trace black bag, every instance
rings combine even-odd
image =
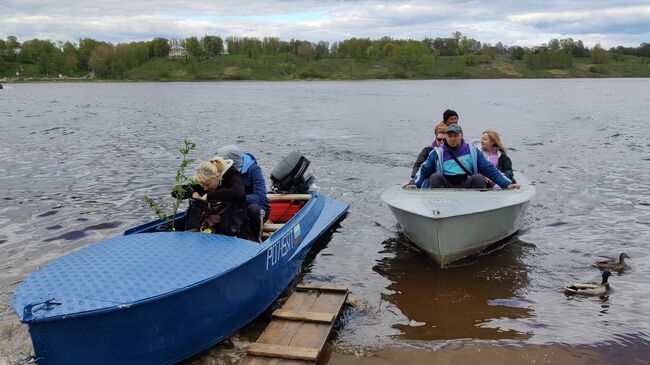
[[[195,230],[203,231],[209,228],[212,232],[231,236],[237,236],[246,221],[246,215],[245,211],[234,203],[230,202],[214,202],[195,199],[189,199],[189,204],[186,215],[187,217],[187,223],[186,230],[190,231]]]

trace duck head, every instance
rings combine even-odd
[[[604,270],[602,274],[602,283],[600,284],[604,285],[608,284],[608,279],[611,275],[611,272],[608,270]]]
[[[625,258],[630,258],[630,256],[625,253],[621,253],[619,259],[619,261],[622,263],[623,262]]]

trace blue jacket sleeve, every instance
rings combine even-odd
[[[431,175],[436,172],[436,164],[438,156],[435,148],[429,154],[426,161],[421,165],[418,171],[412,181],[418,188],[421,188],[424,182],[428,180]]]
[[[252,185],[252,193],[246,195],[246,200],[248,204],[255,203],[259,204],[263,206],[269,206],[269,202],[267,196],[267,192],[264,177],[262,171],[260,167],[256,165],[253,165],[248,173],[250,177]]]
[[[477,157],[477,161],[478,169],[479,173],[487,177],[498,185],[504,189],[513,182],[504,176],[493,164],[486,160],[482,153],[478,150]]]

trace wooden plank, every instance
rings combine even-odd
[[[310,200],[312,196],[311,194],[267,194],[269,201],[277,201],[298,200]]]
[[[303,322],[303,324],[298,328],[289,345],[300,347],[310,347],[322,349],[334,325],[334,322],[328,324],[308,322]],[[315,312],[330,312],[338,315],[347,297],[347,293],[322,293],[311,307],[303,309]]]
[[[335,289],[319,291],[319,286],[314,284],[300,284],[304,289],[293,292],[282,307],[274,312],[274,318],[252,347],[253,351],[245,357],[240,365],[305,365],[314,364],[322,351],[334,325],[336,317],[341,310],[348,296],[347,289],[334,285],[324,285],[324,289]],[[311,349],[316,351],[315,358],[300,357],[302,349]],[[326,322],[317,322],[306,320],[312,317],[318,318],[322,315],[326,315],[333,320]],[[270,345],[262,348],[262,352],[255,352],[259,345]],[[282,355],[289,354],[290,358]],[[281,346],[276,348],[271,346]]]
[[[296,321],[276,320],[272,320],[269,324],[264,332],[260,336],[257,341],[259,343],[264,343],[288,345],[295,334],[301,323]],[[286,301],[282,308],[289,310],[299,310],[306,306],[310,307],[318,297],[317,293],[313,292],[302,292],[300,293],[294,292]]]
[[[324,292],[334,292],[347,293],[348,289],[346,287],[335,285],[306,283],[302,283],[297,285],[296,290],[314,290]]]
[[[274,232],[280,229],[285,224],[278,224],[267,223],[263,224],[263,231],[266,232]]]
[[[312,361],[316,361],[320,350],[312,348],[298,347],[279,345],[254,343],[248,347],[248,353],[259,356],[272,357],[287,359],[301,360]]]
[[[279,309],[274,311],[275,312],[271,315],[275,318],[279,318],[289,320],[299,321],[314,322],[320,322],[330,324],[335,318],[335,314],[329,313],[317,312],[295,311],[289,310]]]

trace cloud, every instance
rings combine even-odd
[[[632,45],[650,41],[650,8],[645,1],[636,0],[606,1],[601,0],[585,1],[531,0],[526,2],[462,0],[443,1],[305,0],[234,1],[226,0],[215,2],[194,0],[176,1],[130,1],[127,6],[116,6],[113,0],[82,1],[78,0],[3,0],[0,4],[0,37],[14,35],[23,40],[34,38],[57,40],[75,40],[85,37],[114,42],[146,40],[156,37],[179,38],[205,35],[266,37],[271,36],[287,39],[323,40],[332,42],[355,37],[378,38],[384,36],[399,38],[449,37],[453,31],[460,31],[469,37],[492,43],[499,41],[509,45],[536,45],[554,38],[571,38],[583,40],[587,45],[600,42],[607,46]]]
[[[643,6],[641,7],[607,8],[606,9],[556,12],[535,12],[509,16],[508,20],[512,22],[527,25],[540,30],[547,31],[551,30],[555,32],[579,34],[600,33],[611,33],[648,34],[650,30],[650,6]]]

